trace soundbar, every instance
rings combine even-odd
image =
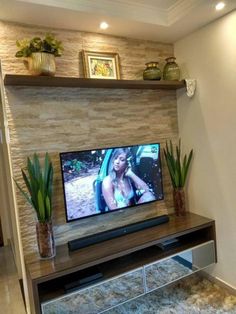
[[[68,242],[68,245],[69,251],[73,251],[98,243],[115,238],[120,236],[138,231],[158,225],[169,221],[169,219],[168,215],[164,215],[157,217],[153,218],[121,227],[106,231],[92,235],[77,239],[72,240]]]

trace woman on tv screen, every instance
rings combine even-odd
[[[107,206],[109,210],[131,206],[137,203],[138,204],[155,200],[153,193],[149,189],[148,185],[141,179],[132,171],[128,161],[131,157],[129,148],[118,148],[114,150],[112,158],[112,168],[108,176],[105,177],[102,183],[102,192]]]

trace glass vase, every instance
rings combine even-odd
[[[146,80],[160,80],[162,74],[160,69],[158,65],[160,63],[156,62],[150,62],[146,63],[146,68],[143,73],[143,79]]]
[[[176,58],[174,57],[168,57],[170,58],[166,58],[166,63],[163,70],[163,79],[165,80],[176,81],[180,80],[180,70],[178,64],[175,62]]]
[[[185,196],[185,192],[183,188],[174,188],[173,191],[173,200],[174,204],[175,212],[177,216],[185,215],[186,213],[186,205]]]
[[[42,259],[46,259],[53,258],[55,255],[55,243],[54,239],[52,222],[37,222],[36,227],[37,240],[38,246],[39,254]]]

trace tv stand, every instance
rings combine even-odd
[[[26,256],[26,270],[30,296],[31,313],[44,314],[55,312],[53,308],[68,307],[72,313],[94,313],[94,309],[86,310],[87,306],[96,308],[96,313],[101,313],[114,306],[152,291],[210,265],[216,262],[215,237],[215,224],[213,220],[195,214],[189,213],[185,216],[169,215],[170,219],[167,223],[149,228],[89,246],[74,252],[69,252],[66,244],[58,247],[55,259],[41,261],[36,254]],[[95,265],[103,275],[96,284],[92,283],[88,286],[71,293],[65,294],[64,284],[81,277],[81,272],[88,271]],[[175,277],[169,277],[160,273],[163,263],[179,265],[180,273],[173,272]],[[174,238],[178,239],[178,245],[170,246],[163,250],[158,244]],[[97,304],[92,302],[93,295],[101,289],[104,299]],[[86,298],[88,291],[91,297],[90,302],[83,302]],[[114,301],[110,296],[114,289],[117,297]],[[181,262],[186,256],[191,257],[185,264]],[[161,280],[157,279],[163,275]],[[191,269],[187,265],[191,265]]]

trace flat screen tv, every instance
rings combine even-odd
[[[115,147],[82,151],[66,152],[60,153],[61,169],[62,173],[66,215],[67,222],[88,217],[107,213],[163,199],[163,192],[161,162],[160,157],[160,143],[119,147]]]

